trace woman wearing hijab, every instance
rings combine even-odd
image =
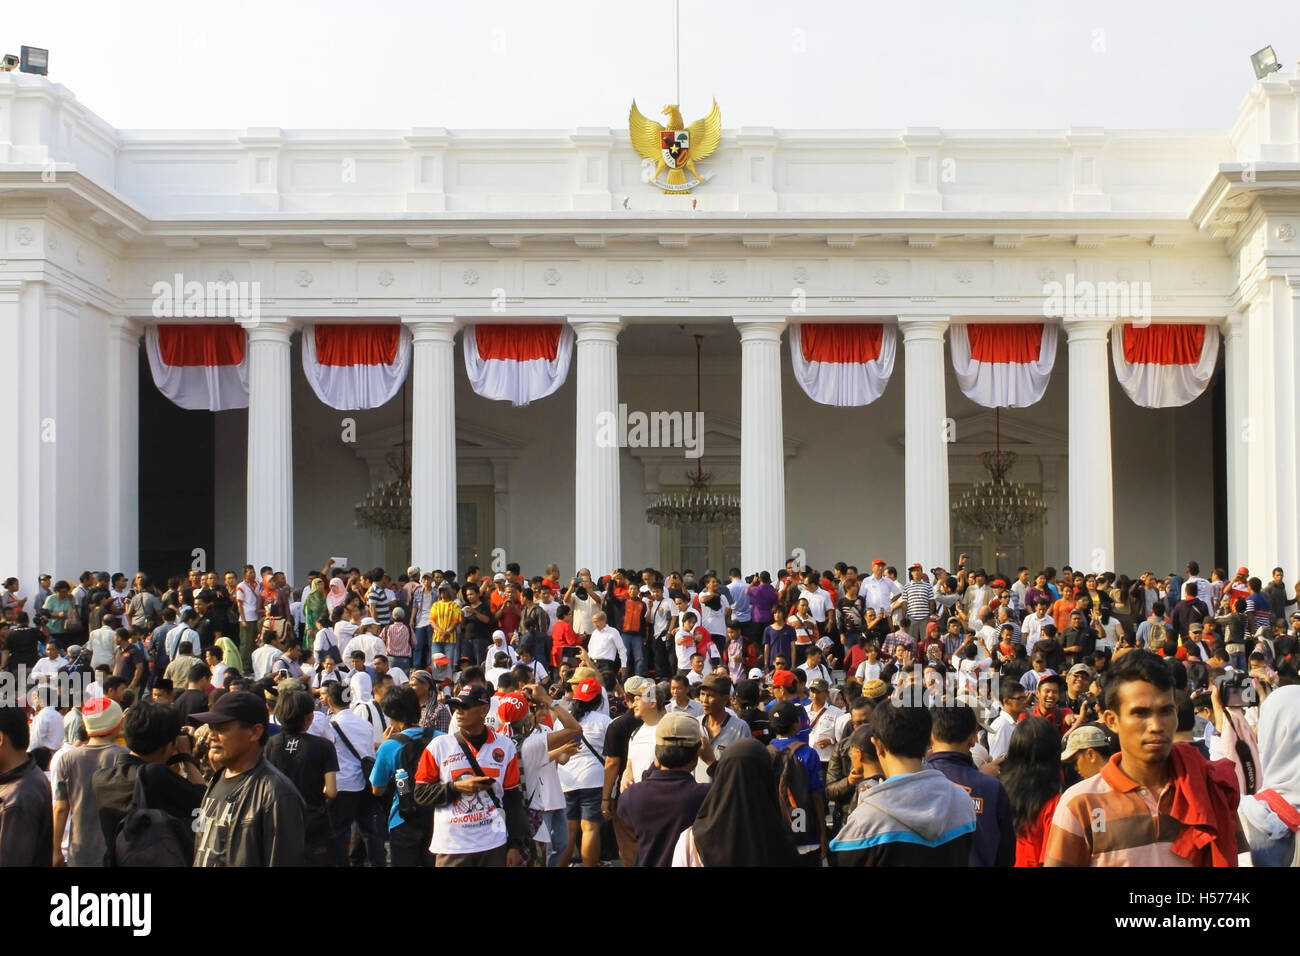
[[[1259,721],[1256,731],[1260,770],[1260,791],[1253,795],[1242,795],[1238,815],[1250,847],[1253,866],[1282,867],[1296,866],[1300,857],[1300,788],[1300,685],[1285,685],[1270,693],[1259,706]],[[1216,690],[1213,700],[1216,725],[1221,727],[1226,716]],[[1239,762],[1236,748],[1229,748],[1230,759]]]
[[[777,783],[767,748],[751,738],[731,744],[719,759],[711,787],[700,808],[695,823],[680,835],[673,856],[673,866],[744,867],[794,867],[800,862],[790,829],[782,814],[777,795]]]
[[[304,646],[309,648],[313,646],[315,635],[328,620],[329,609],[326,601],[323,581],[319,578],[314,578],[311,583],[310,590],[303,603],[304,627]]]
[[[345,602],[348,592],[341,577],[334,577],[330,579],[328,591],[325,598],[327,610],[332,613],[335,608]]]
[[[242,656],[237,645],[233,639],[225,636],[217,639],[216,644],[221,648],[223,653],[222,662],[229,668],[238,670],[241,675],[247,676]]]
[[[1061,753],[1060,734],[1049,721],[1041,717],[1029,717],[1015,726],[999,778],[1010,799],[1013,825],[1016,836],[1015,867],[1044,866],[1046,840],[1051,821],[1062,792]]]

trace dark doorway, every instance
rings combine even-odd
[[[1225,359],[1219,363],[1218,370],[1211,384],[1213,453],[1214,465],[1212,482],[1213,498],[1214,561],[1217,568],[1231,568],[1230,557],[1239,561],[1243,556],[1229,556],[1228,551],[1227,451]]]
[[[214,459],[215,413],[182,409],[163,396],[154,384],[145,352],[141,347],[139,367],[139,463],[140,567],[161,587],[168,576],[186,573],[196,562],[195,549],[202,549],[203,569],[211,569],[215,545],[215,463]]]

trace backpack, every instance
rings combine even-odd
[[[1147,649],[1153,652],[1166,645],[1168,638],[1166,625],[1163,620],[1153,622],[1148,635],[1147,642]]]
[[[799,741],[795,741],[783,750],[778,750],[774,744],[767,744],[771,755],[778,788],[778,799],[783,816],[789,826],[797,844],[807,842],[804,838],[807,834],[816,833],[817,822],[814,804],[802,763],[797,758],[797,754],[807,745]]]
[[[193,838],[191,824],[162,810],[148,809],[141,776],[137,775],[133,792],[132,809],[125,814],[115,835],[112,855],[117,867],[191,867],[193,862]]]
[[[407,772],[409,784],[408,793],[398,795],[398,810],[404,821],[408,823],[420,820],[422,814],[427,816],[429,808],[419,806],[415,799],[415,782],[416,772],[421,755],[434,735],[434,728],[422,728],[419,736],[413,738],[403,734],[401,741],[401,748],[395,765]]]

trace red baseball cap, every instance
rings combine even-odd
[[[498,718],[502,723],[513,724],[524,718],[528,713],[530,708],[529,701],[520,695],[514,694],[507,694],[500,697],[497,712]]]
[[[771,686],[788,688],[794,686],[796,681],[796,677],[794,673],[787,670],[778,670],[773,675],[771,679]]]
[[[875,558],[872,563],[873,567],[877,565],[886,565],[885,559]]]
[[[588,677],[579,682],[574,688],[573,695],[578,701],[589,702],[594,700],[601,695],[601,684],[599,680],[595,678]]]
[[[1239,577],[1249,577],[1249,572],[1248,568],[1243,566],[1238,568],[1236,574]]]

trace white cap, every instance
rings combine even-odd
[[[360,624],[361,627],[370,626],[378,626],[378,622],[375,618],[367,616],[363,618]]]
[[[754,666],[748,673],[748,679],[762,681],[764,676],[762,669]]]

